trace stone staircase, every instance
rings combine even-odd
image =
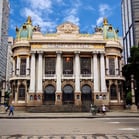
[[[26,111],[28,112],[37,113],[46,113],[49,112],[47,113],[52,112],[88,112],[89,110],[89,108],[83,105],[81,106],[77,106],[70,104],[66,105],[62,105],[60,106],[54,105],[49,105],[35,106],[26,107]]]

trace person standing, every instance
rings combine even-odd
[[[102,108],[102,112],[104,116],[106,113],[106,107],[103,103]]]
[[[9,110],[9,117],[12,113],[12,117],[14,114],[14,109],[13,105],[10,105]]]

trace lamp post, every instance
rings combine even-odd
[[[134,75],[131,75],[131,88],[132,100],[131,111],[133,112],[137,112],[137,107],[135,103],[135,84]]]

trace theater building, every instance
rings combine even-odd
[[[55,33],[41,34],[40,27],[32,25],[31,17],[28,17],[27,21],[20,28],[16,28],[16,38],[14,44],[12,48],[13,56],[13,66],[12,77],[10,78],[12,97],[12,101],[13,105],[17,108],[24,108],[28,109],[32,108],[41,109],[41,107],[51,110],[64,111],[64,108],[72,107],[71,111],[83,111],[88,110],[90,104],[100,105],[104,104],[111,108],[123,107],[124,103],[123,98],[123,83],[124,79],[122,75],[122,47],[118,38],[118,31],[113,28],[108,22],[107,19],[104,19],[102,27],[96,27],[94,34],[84,34],[80,33],[78,26],[70,22],[66,22],[58,26]]]

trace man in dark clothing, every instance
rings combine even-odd
[[[13,117],[14,113],[14,107],[11,105],[10,104],[9,111],[9,117],[11,113]]]

